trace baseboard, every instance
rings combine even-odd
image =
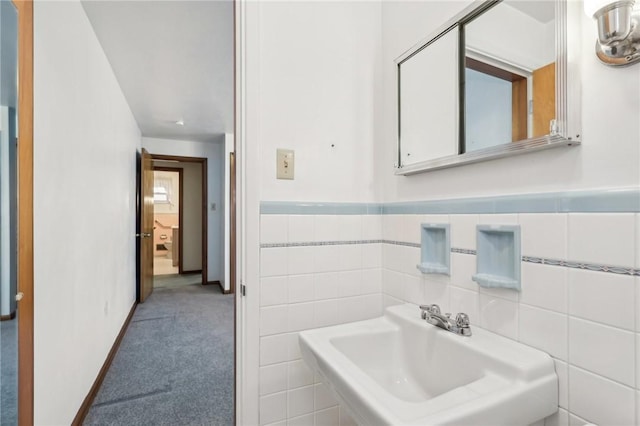
[[[83,423],[85,418],[89,411],[107,373],[116,354],[134,313],[138,303],[134,303],[117,337],[116,338],[110,351],[92,386],[79,409],[72,423],[72,426],[81,426]]]
[[[222,284],[219,280],[214,280],[216,281],[210,281],[205,284],[210,285],[217,285],[219,286],[222,293],[225,294],[230,294],[231,292],[231,290],[225,290]]]
[[[193,274],[201,274],[202,272],[202,270],[182,270],[184,271],[180,272],[180,275]]]
[[[15,310],[8,315],[0,315],[0,321],[6,321],[15,319],[16,315],[16,311]]]

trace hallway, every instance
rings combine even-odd
[[[138,306],[116,356],[97,396],[85,420],[84,425],[229,425],[233,423],[233,376],[234,372],[233,333],[233,295],[223,295],[218,286],[191,285],[186,287],[168,288],[157,288],[145,303]]]

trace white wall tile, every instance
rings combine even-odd
[[[336,405],[336,407],[329,408],[324,410],[318,411],[315,414],[315,426],[339,426],[339,409]]]
[[[261,279],[260,298],[260,302],[261,306],[270,306],[288,303],[288,276],[281,276],[279,277],[266,277]]]
[[[401,230],[400,241],[405,242],[416,243],[420,243],[421,239],[421,231],[422,215],[408,214],[407,215],[403,215],[402,226]]]
[[[546,352],[553,357],[563,360],[567,359],[568,320],[566,315],[525,305],[519,305],[519,338],[521,342],[539,349]]]
[[[365,315],[366,310],[365,306],[363,306],[361,297],[350,297],[346,298],[342,298],[338,300],[339,312],[339,317],[340,323],[344,323],[358,321],[362,320]]]
[[[438,304],[444,314],[446,312],[451,312],[450,298],[450,294],[449,292],[450,286],[445,283],[434,281],[429,277],[425,279],[425,294],[422,302],[409,301],[412,303],[419,304]]]
[[[338,300],[333,299],[331,300],[326,300],[318,301],[314,303],[314,327],[324,327],[338,324],[339,322]]]
[[[519,214],[518,220],[521,226],[521,251],[523,255],[535,257],[541,257],[553,259],[567,259],[567,229],[568,223],[567,214]]]
[[[345,407],[341,406],[339,407],[340,415],[340,426],[357,426],[357,425],[348,412],[348,411]]]
[[[569,405],[568,404],[568,364],[565,362],[554,359],[555,368],[558,379],[559,390],[558,401],[558,405],[563,408],[568,409]]]
[[[383,310],[387,308],[392,306],[404,304],[405,302],[400,299],[384,294],[382,296],[382,308]]]
[[[338,297],[339,287],[339,273],[335,272],[328,273],[319,273],[314,275],[314,289],[316,300],[322,300],[327,299],[334,298]]]
[[[556,413],[546,418],[544,422],[544,426],[569,426],[569,413],[565,410],[560,408]]]
[[[571,318],[569,322],[569,363],[630,386],[635,386],[635,370],[636,366],[635,357],[635,334],[619,329],[580,319]]]
[[[288,215],[261,215],[260,220],[260,244],[284,243],[288,242]]]
[[[315,251],[315,255],[314,268],[315,272],[334,272],[340,270],[340,262],[341,262],[339,250],[336,250],[336,246],[330,245],[322,246],[314,247]]]
[[[479,217],[479,224],[484,225],[518,225],[518,214],[480,214]]]
[[[515,340],[518,340],[518,304],[513,302],[483,294],[480,294],[480,326],[496,333]]]
[[[425,285],[422,278],[417,277],[403,274],[403,287],[402,298],[406,301],[418,305],[424,303],[425,299]]]
[[[403,300],[403,290],[404,286],[403,279],[403,274],[398,272],[386,269],[382,269],[382,287],[383,293],[393,297],[400,300]]]
[[[341,272],[339,274],[339,282],[338,293],[339,297],[347,297],[361,295],[362,281],[362,273],[360,269],[357,270]]]
[[[288,342],[287,346],[288,354],[288,360],[291,361],[301,359],[301,354],[299,342],[299,334],[297,332],[288,334]]]
[[[287,419],[286,425],[289,426],[314,426],[314,415],[315,414],[311,413],[305,415]]]
[[[295,303],[313,301],[315,297],[314,294],[314,274],[307,274],[305,275],[289,275],[288,280],[288,303]]]
[[[449,215],[441,214],[430,214],[428,215],[422,215],[421,219],[421,223],[446,224],[450,223],[450,217]]]
[[[287,248],[262,248],[260,251],[260,277],[279,276],[287,275],[288,255]]]
[[[339,266],[339,270],[343,271],[347,270],[362,269],[362,245],[358,244],[351,244],[349,245],[341,245],[333,246],[335,250],[339,253],[340,261]]]
[[[403,219],[402,215],[383,215],[383,226],[382,231],[383,235],[383,239],[393,241],[400,241],[402,235],[403,225]]]
[[[570,386],[569,391],[569,404],[571,412],[588,421],[600,425],[635,425],[635,397],[633,389],[627,387],[574,367],[569,367]]]
[[[287,374],[288,368],[287,363],[282,363],[260,367],[259,378],[259,391],[261,396],[278,392],[286,391],[288,386],[287,379]]]
[[[314,406],[314,385],[295,389],[287,391],[288,418],[296,417],[313,412]]]
[[[479,222],[479,215],[450,215],[451,247],[476,250],[476,227]]]
[[[358,215],[342,215],[338,216],[339,240],[346,241],[358,241],[362,239],[362,216]]]
[[[287,415],[287,392],[283,392],[260,397],[260,411],[259,416],[261,425],[264,425],[286,419]]]
[[[378,240],[382,239],[382,215],[362,215],[362,239],[367,240]]]
[[[451,313],[454,315],[460,312],[466,313],[469,317],[471,325],[477,324],[479,320],[479,296],[478,292],[455,287],[450,287],[450,295]]]
[[[288,349],[289,335],[275,335],[273,336],[260,337],[260,364],[262,366],[276,363],[280,363],[288,360]]]
[[[379,267],[375,269],[362,269],[362,294],[371,294],[375,293],[379,294],[382,290],[382,271]]]
[[[314,380],[314,375],[313,371],[309,368],[303,360],[297,360],[288,363],[288,388],[293,389],[313,384]]]
[[[634,251],[635,247],[634,241],[635,237],[635,216],[631,214],[597,214],[591,213],[587,214],[573,213],[569,214],[568,255],[569,260],[617,266],[633,266],[635,259]]]
[[[477,283],[472,280],[472,276],[476,273],[476,256],[457,253],[451,253],[451,285],[460,287],[475,291],[478,291],[479,287]]]
[[[416,276],[420,276],[423,274],[417,269],[417,265],[421,262],[421,257],[420,248],[404,246],[400,246],[400,271],[407,274]]]
[[[315,384],[315,410],[323,410],[327,408],[336,406],[338,404],[331,391],[326,385],[322,383]]]
[[[361,246],[362,260],[362,268],[378,268],[382,267],[382,244],[377,243],[375,244],[365,244]]]
[[[568,272],[569,284],[569,311],[571,315],[631,330],[635,330],[635,282],[634,277],[607,273],[572,269]]]
[[[277,306],[260,308],[260,335],[263,336],[283,333],[287,331],[287,317],[288,305],[281,305]]]
[[[314,241],[315,231],[315,217],[312,215],[290,215],[288,223],[288,234],[289,242],[310,242]]]
[[[636,213],[635,216],[635,251],[636,257],[635,264],[636,268],[640,269],[640,213]],[[640,417],[639,415],[639,419],[640,421]]]
[[[340,232],[338,220],[338,216],[334,215],[316,215],[314,220],[315,225],[314,230],[314,241],[336,241],[340,240]]]
[[[490,296],[497,297],[514,302],[518,302],[520,293],[516,290],[503,288],[487,288],[478,286],[479,293],[484,294]]]
[[[382,294],[371,294],[369,295],[361,296],[362,310],[363,320],[370,319],[378,317],[382,315]]]
[[[288,331],[292,332],[296,331],[300,331],[313,328],[314,324],[314,302],[310,302],[306,303],[288,304]]]
[[[318,247],[306,246],[304,247],[291,247],[287,248],[287,252],[288,274],[292,275],[305,274],[309,274],[315,272],[315,260]]]
[[[519,302],[563,313],[568,313],[568,289],[567,279],[568,273],[567,268],[555,266],[537,264],[526,262],[521,263],[522,285]]]

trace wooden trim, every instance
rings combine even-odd
[[[152,160],[163,161],[171,161],[195,163],[201,163],[202,189],[202,232],[203,238],[201,239],[202,245],[202,285],[206,284],[208,272],[208,219],[207,215],[208,197],[207,199],[208,191],[207,187],[208,173],[208,165],[207,158],[201,157],[189,157],[170,155],[163,155],[151,154]],[[179,273],[182,274],[192,273],[194,271],[186,271],[182,270],[182,255],[183,251],[182,246],[184,238],[181,235],[179,243],[180,249]],[[180,216],[180,227],[182,233],[182,219],[183,215],[181,211]],[[179,194],[183,194],[182,186]],[[180,206],[184,205],[181,200]]]
[[[477,60],[469,57],[465,57],[466,68],[467,68],[486,74],[511,82],[527,78],[525,77],[511,72]]]
[[[34,421],[34,259],[33,218],[34,214],[33,203],[33,4],[32,0],[12,0],[18,14],[18,79],[19,83],[18,96],[18,132],[19,138],[17,151],[18,165],[18,228],[17,232],[18,248],[18,291],[23,293],[23,298],[18,303],[17,317],[19,322],[18,333],[18,425],[32,425]]]
[[[225,290],[221,282],[219,281],[212,281],[207,284],[215,284],[219,286],[222,293],[225,294],[231,294],[231,291],[229,290]],[[235,320],[234,321],[235,323]]]
[[[95,398],[103,382],[116,354],[130,323],[136,309],[138,303],[134,303],[119,333],[114,342],[112,347],[107,356],[104,363],[97,376],[92,386],[80,407],[72,423],[73,426],[81,426],[92,405]]]
[[[185,271],[181,274],[185,275],[194,274],[201,274],[202,272],[202,270],[187,270],[189,271]]]
[[[5,321],[12,320],[16,318],[16,311],[14,310],[8,315],[0,315],[0,321]]]
[[[516,142],[522,140],[527,139],[528,131],[528,113],[527,90],[527,78],[512,81],[512,142]]]

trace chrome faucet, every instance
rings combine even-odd
[[[440,308],[437,304],[432,304],[428,305],[420,305],[421,313],[421,317],[429,323],[436,326],[459,335],[466,336],[472,336],[468,315],[464,313],[458,313],[454,319],[451,319],[451,314],[448,313],[442,314]]]

